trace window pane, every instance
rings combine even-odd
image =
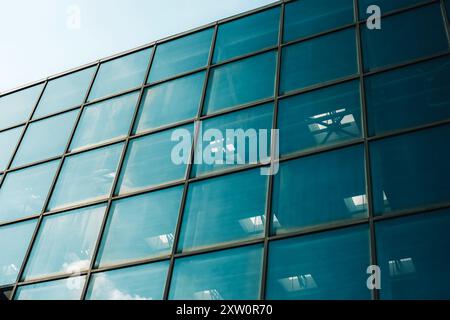
[[[22,218],[28,216],[40,214],[41,212],[58,165],[58,161],[54,161],[12,172],[8,173],[4,178],[4,182],[0,189],[0,222],[4,222]]]
[[[277,53],[274,51],[266,53],[221,66],[212,69],[210,74],[206,96],[204,114],[210,114],[220,110],[248,103],[257,100],[272,97],[274,93],[274,86],[276,58]]]
[[[169,77],[205,66],[206,66],[208,59],[213,32],[212,28],[183,37],[178,39],[163,43],[157,46],[153,63],[152,64],[149,77],[148,82],[153,82],[164,79]]]
[[[382,14],[391,11],[403,8],[424,2],[424,0],[394,0],[396,1],[388,0],[359,0],[359,14],[361,19],[365,19],[372,15],[366,13],[367,8],[371,5],[376,5],[380,7]]]
[[[43,87],[43,83],[29,88],[0,97],[0,112],[2,116],[0,118],[0,130],[6,128],[10,127],[14,125],[19,124],[28,120],[35,105]]]
[[[395,64],[448,50],[448,41],[444,30],[443,21],[440,9],[439,4],[422,7],[419,9],[383,18],[381,30],[372,31],[366,28],[362,28],[363,49],[364,65],[366,70],[369,70],[386,65]]]
[[[167,254],[171,252],[183,189],[183,186],[179,186],[132,197],[113,202],[109,215],[108,220],[99,254],[97,258],[100,266],[119,263]]]
[[[365,82],[370,136],[388,131],[407,128],[450,118],[450,59],[446,57],[379,74],[366,78]]]
[[[261,175],[259,168],[248,171],[227,175],[190,184],[183,220],[178,249],[182,251],[223,243],[233,242],[263,236],[265,221],[265,204],[267,188],[267,176]]]
[[[14,300],[78,300],[80,299],[85,280],[85,276],[81,276],[69,278],[22,286],[18,286]]]
[[[148,65],[150,56],[153,49],[149,48],[144,50],[108,61],[101,64],[97,75],[89,96],[89,100],[93,100],[97,98],[103,97],[142,85],[145,80],[145,75]]]
[[[215,63],[262,49],[277,45],[279,27],[280,7],[277,7],[223,24],[219,25],[217,37],[214,52],[213,62]]]
[[[12,167],[15,167],[61,155],[65,152],[65,149],[68,142],[69,136],[72,130],[79,111],[75,110],[73,111],[35,122],[31,123],[27,129],[25,135],[15,156]]]
[[[278,127],[280,131],[280,154],[288,154],[297,151],[336,143],[361,137],[362,132],[361,123],[361,115],[359,85],[359,81],[353,81],[306,93],[280,100],[278,114]]]
[[[54,209],[77,204],[79,203],[97,200],[108,196],[110,192],[122,150],[123,144],[119,143],[114,145],[74,155],[66,158],[60,173],[49,203],[49,209]]]
[[[448,19],[450,19],[450,1],[448,0],[446,0],[445,3],[446,11]]]
[[[377,214],[387,213],[395,211],[424,206],[442,202],[450,201],[450,172],[449,168],[450,158],[450,150],[447,146],[450,133],[450,127],[448,125],[373,142],[370,146],[373,187],[374,209]]]
[[[450,295],[450,277],[448,271],[450,260],[448,253],[450,242],[449,232],[450,224],[450,209],[438,211],[414,216],[383,221],[376,224],[376,232],[378,259],[382,275],[380,295],[382,299],[448,299]]]
[[[173,300],[255,300],[259,298],[262,262],[262,245],[254,245],[233,249],[204,254],[178,259],[176,259],[170,290],[169,298]]]
[[[355,30],[352,28],[295,44],[284,48],[282,56],[281,77],[280,89],[281,93],[310,86],[318,83],[336,79],[354,74],[358,72],[356,50]]]
[[[305,157],[295,160],[281,163],[279,172],[275,177],[275,183],[273,197],[273,213],[272,228],[274,233],[281,233],[295,229],[309,227],[322,224],[358,218],[367,217],[367,204],[365,188],[364,165],[364,151],[362,145],[355,146]]]
[[[351,23],[354,21],[353,8],[353,0],[303,0],[297,1],[286,4],[284,22],[284,42],[286,42],[301,38]]]
[[[166,280],[169,261],[164,261],[155,263],[134,267],[92,274],[86,299],[91,300],[162,300],[164,288]]]
[[[121,194],[156,185],[172,181],[183,179],[185,176],[187,160],[189,156],[189,150],[183,154],[183,162],[179,164],[175,163],[172,158],[172,153],[177,142],[170,140],[173,133],[182,131],[188,135],[190,140],[193,135],[193,124],[149,135],[130,141],[119,180],[117,192]]]
[[[261,161],[268,160],[270,156],[270,145],[273,110],[273,104],[272,103],[246,109],[202,121],[203,136],[197,140],[195,158],[193,168],[193,174],[197,176],[210,172],[226,169],[240,165],[254,163]],[[263,133],[267,134],[265,139]],[[214,134],[209,137],[209,133]],[[214,159],[206,159],[210,157]],[[218,162],[223,161],[223,164]]]
[[[36,220],[27,221],[1,227],[0,228],[0,243],[2,244],[0,247],[0,286],[14,283],[16,280],[26,251],[30,242],[36,224]]]
[[[129,94],[87,106],[84,109],[79,122],[73,139],[71,143],[71,150],[74,150],[113,140],[113,139],[126,136],[130,128],[132,119],[137,102],[139,91]]]
[[[366,285],[367,277],[366,268],[370,265],[369,244],[369,234],[367,226],[358,226],[358,227],[342,229],[271,242],[269,246],[269,260],[266,299],[304,300],[315,299],[321,300],[336,299],[370,299],[371,292]]]
[[[83,103],[89,86],[95,71],[96,67],[91,67],[50,81],[49,82],[46,87],[33,118],[41,117],[50,114],[68,109],[72,107],[78,106]]]
[[[4,132],[0,132],[0,172],[6,169],[12,155],[18,143],[21,134],[24,127],[15,128]]]
[[[137,127],[135,131],[139,133],[148,129],[152,129],[180,121],[193,118],[197,115],[199,107],[205,75],[205,72],[199,72],[199,73],[169,81],[146,89],[141,104],[137,121]]]
[[[40,227],[38,234],[25,269],[25,280],[62,273],[76,273],[87,269],[89,266],[106,207],[106,205],[98,205],[57,214],[45,216]]]

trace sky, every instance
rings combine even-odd
[[[119,0],[0,0],[0,93],[69,69],[181,32],[239,13],[274,2],[273,0]]]

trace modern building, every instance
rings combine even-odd
[[[450,51],[449,0],[300,0],[279,2],[128,51],[0,95],[0,296],[5,299],[450,299]],[[240,149],[236,138],[203,136],[209,130],[239,129],[270,133],[258,137],[258,151],[267,147],[274,175],[263,174],[270,164],[266,156],[242,163],[201,162],[206,148],[220,159],[230,155],[246,160],[252,151],[249,143]],[[190,150],[179,149],[181,158],[189,161],[174,162],[174,132],[185,132],[195,143]],[[368,27],[368,5],[377,5],[381,10],[381,30]]]

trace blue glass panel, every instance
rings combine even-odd
[[[80,276],[78,277],[73,277],[65,279],[51,281],[22,286],[18,287],[14,299],[17,300],[79,300],[82,292],[86,276]]]
[[[369,17],[372,13],[367,14],[366,12],[368,7],[371,5],[376,5],[380,7],[382,14],[395,10],[403,8],[424,2],[424,0],[394,0],[396,1],[388,0],[359,0],[359,15],[361,19],[365,19]]]
[[[450,150],[447,146],[450,135],[450,126],[448,125],[373,142],[370,146],[373,189],[374,209],[376,214],[380,214],[450,201],[450,172],[449,168],[450,158]]]
[[[358,72],[356,52],[356,48],[355,29],[348,29],[309,40],[285,47],[282,54],[281,77],[280,89],[281,93],[310,86],[319,83],[351,75]]]
[[[21,218],[28,216],[40,214],[42,210],[58,165],[58,161],[53,161],[47,163],[8,173],[4,178],[3,184],[0,189],[0,222],[4,222]]]
[[[2,116],[0,118],[0,130],[6,128],[19,124],[28,120],[40,94],[44,84],[40,84],[29,88],[0,97],[0,112]]]
[[[20,127],[8,130],[9,131],[0,132],[0,171],[5,170],[8,164],[17,145],[21,134],[24,127]]]
[[[280,7],[271,9],[236,20],[223,24],[219,25],[217,37],[214,52],[213,62],[216,63],[235,57],[273,46],[277,45],[279,28]]]
[[[95,79],[93,86],[89,95],[89,100],[92,100],[119,92],[142,85],[145,80],[145,75],[148,65],[150,56],[153,48],[149,48],[144,50],[121,57],[102,63]]]
[[[263,236],[265,223],[265,204],[267,189],[267,176],[261,175],[259,169],[227,175],[190,184],[182,225],[178,249],[183,251],[212,245],[220,243],[235,242],[241,240]]]
[[[277,53],[274,51],[269,52],[211,69],[206,96],[204,114],[210,114],[220,110],[226,109],[251,102],[260,99],[272,97],[274,93],[275,67]]]
[[[89,86],[92,80],[96,67],[91,67],[50,81],[49,81],[44,91],[43,95],[33,116],[35,118],[58,112],[77,106],[81,105],[84,101]]]
[[[449,231],[450,227],[450,209],[438,211],[414,216],[383,221],[376,224],[376,234],[378,258],[378,263],[381,268],[381,287],[380,294],[382,299],[448,299],[450,295],[450,278],[448,270],[450,259],[448,252],[450,245]]]
[[[275,177],[275,181],[272,210],[273,214],[272,229],[273,233],[281,233],[295,229],[307,227],[344,220],[359,218],[367,216],[367,204],[365,187],[364,164],[364,151],[362,145],[336,150],[281,163],[279,172]]]
[[[446,11],[448,19],[450,20],[450,1],[448,0],[446,0],[445,3]]]
[[[66,113],[31,123],[28,127],[13,162],[12,167],[15,167],[61,155],[64,153],[68,142],[69,136],[72,130],[79,111],[75,110]]]
[[[193,118],[197,115],[199,107],[205,75],[205,72],[200,72],[195,74],[170,81],[146,89],[143,96],[139,112],[137,122],[136,132],[142,132],[148,129],[152,129],[180,121]]]
[[[278,123],[280,143],[280,154],[287,154],[306,149],[333,144],[361,137],[362,132],[361,123],[361,115],[359,85],[359,81],[353,81],[306,93],[280,100],[278,114]]]
[[[353,0],[301,0],[288,3],[285,8],[284,27],[284,42],[286,42],[301,38],[351,23],[354,21],[353,6]]]
[[[133,139],[129,144],[127,152],[116,192],[121,194],[152,186],[184,178],[186,171],[186,164],[189,157],[189,150],[183,153],[182,158],[182,163],[176,163],[172,158],[174,150],[179,142],[171,141],[172,135],[182,131],[188,136],[189,141],[192,141],[193,131],[193,125],[187,125],[145,136],[137,139]]]
[[[90,263],[95,245],[106,208],[106,204],[64,212],[44,217],[30,255],[24,274],[25,280],[63,273],[77,273],[87,269]]]
[[[167,254],[171,252],[183,189],[183,185],[177,187],[171,188],[123,199],[113,202],[97,260],[101,266],[109,264],[114,264]]]
[[[0,227],[0,243],[2,244],[0,247],[0,286],[14,283],[16,280],[24,257],[32,236],[36,224],[36,220],[27,221]]]
[[[254,246],[249,246],[183,258],[176,260],[170,290],[169,298],[175,300],[185,299],[190,300],[254,300],[259,298],[262,262],[262,245],[256,245]]]
[[[97,200],[108,196],[111,190],[114,177],[115,177],[119,159],[123,148],[123,143],[117,144],[74,155],[66,158],[60,173],[49,203],[49,209],[54,209],[74,205],[79,203]]]
[[[152,64],[149,77],[148,82],[153,82],[205,66],[207,64],[211,43],[213,33],[213,29],[212,28],[192,34],[158,45],[155,54],[154,60]]]
[[[367,226],[348,228],[271,242],[269,246],[269,260],[266,299],[302,300],[317,299],[321,300],[336,299],[371,299],[371,292],[366,285],[367,277],[366,268],[370,265],[369,242],[369,233]]]
[[[270,156],[270,145],[273,110],[273,104],[271,103],[247,109],[208,119],[202,122],[202,133],[203,137],[199,136],[196,146],[195,159],[193,167],[193,174],[197,176],[213,171],[221,170],[245,164],[256,163],[267,160]],[[207,159],[211,157],[211,161]]]
[[[84,109],[79,122],[73,139],[70,148],[74,150],[113,140],[127,135],[130,128],[132,119],[137,102],[139,91],[129,94],[87,106]]]
[[[367,28],[362,28],[362,36],[363,54],[365,70],[369,70],[387,65],[395,64],[448,50],[448,41],[444,29],[443,21],[439,4],[426,6],[416,10],[408,11],[404,13],[382,18],[382,25],[380,30],[370,30]]]
[[[169,265],[169,260],[160,262],[123,269],[120,269],[107,272],[95,273],[91,278],[87,294],[86,299],[91,300],[161,300],[163,297],[163,293]]]

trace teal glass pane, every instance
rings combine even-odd
[[[279,27],[280,7],[276,7],[259,13],[248,16],[219,25],[214,51],[213,63],[220,62],[238,56],[246,54],[266,48],[277,45],[278,39]]]
[[[146,71],[148,66],[151,53],[154,48],[149,48],[137,52],[102,63],[95,79],[93,86],[89,95],[89,101],[106,96],[124,91],[144,84]]]
[[[287,3],[285,7],[284,28],[283,41],[288,42],[300,38],[302,38],[344,25],[353,23],[354,19],[353,8],[353,0],[300,0]]]
[[[364,150],[362,145],[336,150],[281,163],[279,171],[275,177],[272,210],[272,232],[278,234],[298,229],[346,220],[361,218],[367,216],[367,203],[365,187],[364,164]]]
[[[44,217],[32,249],[24,274],[26,280],[52,275],[66,273],[77,273],[89,268],[90,263],[107,204],[104,204],[60,213]]]
[[[149,83],[161,80],[205,66],[207,65],[213,32],[212,28],[192,34],[167,42],[161,44],[157,46],[154,59],[151,68],[148,81]]]
[[[19,124],[28,120],[40,94],[43,87],[43,83],[32,87],[9,94],[0,97],[0,114],[2,115],[0,118],[0,130]]]
[[[376,214],[383,214],[423,206],[432,205],[450,200],[450,172],[449,168],[450,158],[450,150],[447,146],[450,135],[450,125],[447,125],[377,141],[370,143],[371,168],[372,174],[374,210]]]
[[[448,271],[450,260],[448,253],[450,242],[449,230],[450,226],[450,210],[446,209],[418,215],[379,222],[375,225],[377,245],[377,262],[381,269],[381,286],[380,295],[381,299],[443,299],[447,300],[450,296],[450,277]]]
[[[371,293],[366,284],[368,276],[365,269],[370,265],[369,240],[369,231],[367,226],[360,226],[342,229],[270,242],[269,247],[269,255],[266,299],[282,300],[358,300],[371,298]]]
[[[82,292],[86,276],[79,276],[58,280],[50,281],[28,285],[18,287],[14,299],[17,300],[79,300]]]
[[[450,1],[448,0],[445,1],[445,6],[448,19],[450,20]]]
[[[254,245],[204,254],[178,259],[176,259],[170,288],[169,299],[176,300],[255,300],[259,298],[262,263],[262,245]]]
[[[356,52],[356,45],[355,30],[351,28],[309,40],[285,47],[282,54],[281,75],[280,89],[281,93],[314,85],[319,83],[333,80],[354,74],[358,72]]]
[[[150,264],[133,267],[106,272],[96,273],[92,275],[87,293],[86,299],[91,300],[162,300],[169,265],[169,261],[163,261]]]
[[[122,263],[140,259],[164,255],[170,253],[173,245],[174,236],[180,205],[183,190],[183,186],[178,186],[173,188],[165,189],[132,197],[127,198],[113,202],[104,234],[97,261],[100,266]]]
[[[394,0],[396,1],[388,0],[359,0],[359,13],[360,19],[365,19],[369,17],[372,13],[367,13],[367,8],[372,5],[376,5],[380,7],[382,14],[395,10],[415,5],[427,1],[421,0]]]
[[[12,167],[16,167],[30,163],[58,156],[64,153],[79,110],[75,110],[66,113],[41,120],[31,123],[28,127],[13,162]]]
[[[197,141],[193,169],[193,174],[197,176],[214,171],[223,170],[242,165],[267,161],[270,157],[270,146],[273,111],[273,104],[271,103],[255,107],[204,120],[202,124],[203,137],[200,135]]]
[[[284,155],[298,151],[333,144],[361,137],[362,133],[361,120],[361,113],[359,83],[358,81],[352,81],[341,84],[305,93],[284,99],[279,101],[278,118],[278,122],[280,145],[280,153]]]
[[[178,250],[186,251],[222,243],[228,243],[263,236],[265,223],[265,204],[267,189],[267,176],[261,175],[258,169],[227,175],[190,184],[184,212]]]
[[[66,110],[72,107],[79,106],[83,103],[96,68],[97,67],[92,67],[49,81],[46,87],[36,110],[32,118],[38,118],[50,114]]]
[[[117,144],[70,156],[65,159],[49,204],[49,209],[53,209],[70,206],[84,202],[92,201],[107,197],[110,193],[122,150],[124,144]]]
[[[0,286],[9,284],[13,284],[16,280],[24,257],[36,225],[36,219],[0,227],[0,243],[2,244],[0,247]]]
[[[0,133],[0,172],[6,169],[8,164],[17,145],[23,129],[24,127],[20,127],[1,132]]]
[[[366,101],[369,124],[369,135],[375,135],[394,130],[403,129],[450,118],[450,58],[442,58],[374,75],[365,79]]]
[[[364,64],[365,70],[370,70],[387,65],[397,64],[402,62],[416,59],[448,50],[448,41],[445,32],[439,3],[423,7],[396,15],[389,16],[382,19],[382,25],[380,30],[370,30],[366,28],[362,28],[362,40]]]
[[[274,93],[275,69],[277,52],[272,51],[267,53],[262,54],[227,64],[211,69],[206,96],[204,114],[210,114],[222,110],[227,109],[262,99],[272,97]]]
[[[14,220],[33,215],[40,214],[42,210],[58,165],[59,160],[46,163],[8,173],[4,178],[3,184],[0,189],[0,222],[4,222]]]
[[[125,95],[115,98],[90,105],[84,108],[70,147],[71,150],[79,149],[114,140],[117,138],[124,137],[128,134],[136,105],[138,100],[139,92],[135,92],[130,94]]]
[[[171,141],[172,137],[178,132],[186,135],[186,139],[190,147],[193,134],[193,125],[187,125],[145,136],[131,141],[128,148],[119,180],[116,192],[122,194],[168,182],[185,178],[187,160],[189,159],[190,148],[184,150],[181,163],[174,161],[173,154],[178,143],[181,142]]]
[[[203,85],[205,77],[205,72],[200,72],[195,74],[169,81],[146,89],[144,93],[140,107],[135,131],[138,133],[150,129],[152,129],[180,121],[196,117],[199,108]]]

